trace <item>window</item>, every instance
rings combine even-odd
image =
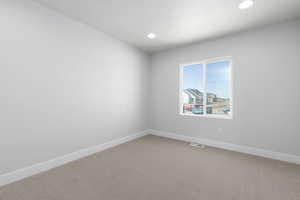
[[[180,65],[180,114],[184,115],[193,116],[201,116],[221,118],[232,118],[232,63],[231,58],[227,57],[225,58],[213,59],[187,64]]]

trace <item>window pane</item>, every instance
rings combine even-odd
[[[230,107],[231,102],[230,95],[230,62],[228,61],[224,61],[220,62],[212,63],[205,65],[207,66],[206,71],[207,69],[207,105],[206,110],[207,114],[228,115],[230,114],[231,110],[231,105]]]
[[[189,114],[202,115],[204,114],[203,109],[203,91],[204,87],[203,80],[203,65],[201,64],[196,64],[192,65],[183,67],[183,81],[182,100],[183,104],[182,111],[185,114]]]

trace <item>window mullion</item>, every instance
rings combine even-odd
[[[203,83],[204,81],[203,86],[203,115],[206,115],[207,111],[206,113],[207,107],[206,109],[207,101],[207,91],[206,93],[207,87],[207,74],[206,76],[207,70],[207,63],[204,63],[203,66]]]

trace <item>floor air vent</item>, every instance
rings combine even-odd
[[[193,147],[200,148],[204,149],[205,147],[205,145],[197,143],[190,143],[189,145]]]

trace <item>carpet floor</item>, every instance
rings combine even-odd
[[[190,146],[184,142],[150,135],[121,145],[48,171],[5,186],[0,188],[0,200],[7,200],[300,200],[300,165],[296,165],[264,158],[208,147],[203,149]]]

